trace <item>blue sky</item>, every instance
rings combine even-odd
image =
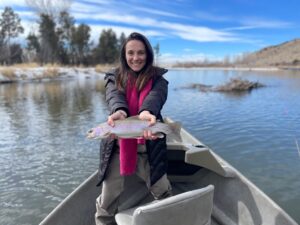
[[[153,0],[149,1],[129,0],[72,0],[70,7],[71,15],[75,17],[77,23],[85,23],[90,25],[92,29],[92,39],[97,42],[102,29],[112,28],[119,35],[123,32],[128,35],[132,31],[142,32],[148,37],[153,45],[160,44],[161,60],[165,62],[184,61],[194,61],[207,59],[219,59],[225,56],[233,57],[246,52],[255,51],[267,46],[274,45],[300,37],[300,22],[299,3],[295,0],[198,0]],[[20,15],[25,31],[23,38],[31,31],[37,30],[35,13],[27,6],[25,0],[0,0],[0,11],[2,12],[5,6],[10,6]],[[59,5],[63,0],[52,0],[53,5]],[[46,2],[50,0],[39,0]]]

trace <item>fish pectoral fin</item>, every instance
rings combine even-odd
[[[113,134],[110,132],[106,132],[103,136],[103,138],[107,138],[111,136]]]

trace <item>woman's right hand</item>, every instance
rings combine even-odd
[[[126,112],[122,110],[117,110],[117,111],[109,116],[108,117],[107,123],[111,126],[113,127],[115,125],[114,122],[116,120],[121,120],[126,118],[127,116]]]

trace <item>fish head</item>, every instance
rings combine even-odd
[[[101,139],[109,137],[111,135],[110,130],[107,126],[104,126],[100,125],[96,127],[89,130],[87,133],[86,137],[89,139]]]

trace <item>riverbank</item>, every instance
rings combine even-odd
[[[96,67],[70,67],[48,66],[43,67],[0,67],[0,83],[26,82],[31,81],[43,81],[61,79],[74,79],[72,78],[81,79],[87,79],[98,76],[104,77],[104,73]]]
[[[95,67],[65,67],[54,65],[47,65],[43,67],[39,66],[27,66],[19,65],[21,66],[0,67],[0,84],[3,83],[21,82],[28,81],[43,81],[57,79],[70,79],[74,78],[79,79],[83,78],[86,79],[96,76],[104,76],[104,72],[108,71],[114,67],[113,65],[98,65]],[[300,70],[300,67],[181,67],[163,66],[171,71],[190,70],[210,70],[233,71],[266,71],[295,70]]]
[[[170,67],[169,70],[216,70],[239,71],[276,71],[281,70],[281,68],[275,67],[187,67]]]

